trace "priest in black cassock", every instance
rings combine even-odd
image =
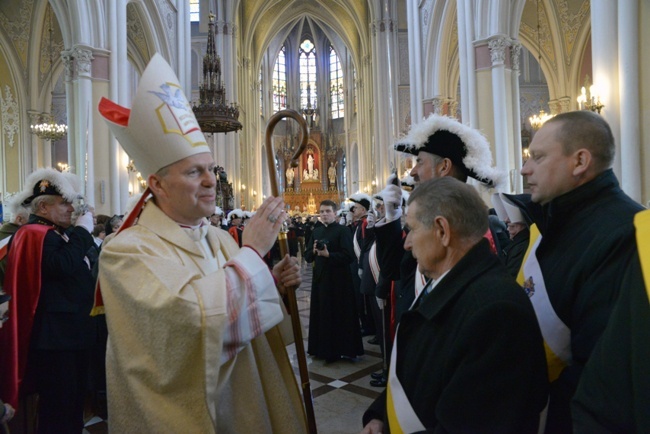
[[[332,201],[326,200],[321,202],[319,208],[320,220],[315,227],[305,249],[305,260],[309,263],[314,262],[310,314],[308,353],[329,362],[337,361],[342,356],[353,358],[363,353],[363,346],[355,303],[350,265],[356,259],[353,248],[352,235],[348,228],[335,222],[337,205]]]

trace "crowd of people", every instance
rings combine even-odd
[[[290,217],[281,198],[270,197],[254,212],[215,208],[215,162],[185,99],[164,114],[189,122],[184,134],[168,133],[159,112],[167,88],[179,82],[161,56],[155,56],[141,78],[131,112],[104,98],[98,110],[147,180],[148,190],[121,215],[97,216],[80,199],[79,178],[53,169],[39,169],[26,178],[24,190],[10,199],[10,219],[0,229],[0,425],[27,411],[26,397],[38,393],[37,433],[81,433],[88,390],[99,407],[104,398],[111,432],[307,432],[307,421],[294,375],[284,350],[288,340],[279,326],[287,318],[281,295],[301,283],[299,256],[313,268],[307,353],[328,363],[362,356],[364,335],[381,348],[384,368],[372,374],[371,385],[384,389],[363,415],[362,433],[413,432],[585,433],[602,432],[646,432],[650,426],[650,378],[647,367],[650,339],[650,213],[623,192],[611,168],[616,150],[610,127],[602,117],[589,111],[564,112],[547,121],[534,137],[522,173],[530,190],[528,194],[493,193],[490,210],[469,179],[488,188],[500,188],[503,176],[493,167],[490,146],[483,134],[447,116],[430,115],[393,146],[394,150],[416,159],[407,182],[392,174],[378,195],[355,193],[343,205],[325,199],[315,218]],[[287,227],[290,255],[281,257],[273,245],[283,224]]]

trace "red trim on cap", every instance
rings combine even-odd
[[[102,97],[99,103],[98,108],[99,112],[106,119],[112,122],[125,127],[128,126],[130,115],[131,110],[119,105],[108,99],[104,97]]]

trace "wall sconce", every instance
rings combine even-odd
[[[536,131],[540,129],[544,123],[553,117],[554,117],[554,115],[545,113],[545,111],[540,109],[540,113],[530,117],[529,120],[530,124],[534,131]]]
[[[69,172],[70,170],[70,166],[66,163],[61,162],[57,163],[58,170],[61,172]]]
[[[241,190],[244,191],[246,190],[246,188],[245,184],[242,184],[241,186]]]
[[[135,173],[137,170],[134,164],[134,161],[132,160],[130,160],[128,164],[126,166],[127,171]]]
[[[579,95],[577,99],[578,105],[580,110],[589,110],[595,112],[599,114],[604,106],[601,102],[600,95],[597,94],[597,90],[594,84],[588,87],[588,94],[587,91],[587,86],[583,86],[581,89],[581,95]],[[586,79],[584,84],[588,84],[588,79]]]
[[[146,189],[147,185],[147,181],[143,178],[140,172],[139,173],[138,171],[136,176],[139,183],[142,189]]]

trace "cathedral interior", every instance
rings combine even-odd
[[[254,209],[270,194],[269,167],[274,168],[289,209],[305,212],[309,204],[326,198],[341,201],[357,191],[372,193],[379,191],[392,170],[406,176],[413,162],[391,150],[391,145],[430,113],[450,115],[482,131],[491,144],[494,163],[506,176],[498,191],[521,192],[527,187],[518,172],[527,156],[527,146],[538,127],[532,119],[578,109],[598,110],[612,126],[617,143],[616,174],[627,194],[646,205],[650,199],[650,163],[647,98],[648,55],[641,47],[649,32],[642,24],[650,14],[650,6],[645,1],[613,2],[566,0],[153,0],[70,2],[59,0],[0,0],[0,191],[3,197],[20,190],[27,175],[41,166],[77,172],[83,179],[83,192],[100,214],[122,213],[129,197],[143,190],[147,183],[97,113],[97,102],[104,96],[130,108],[138,79],[153,54],[159,52],[172,65],[193,105],[199,106],[208,81],[203,67],[210,50],[218,57],[219,71],[211,80],[219,86],[221,105],[239,128],[205,134],[225,178],[219,198],[223,207]],[[300,135],[294,121],[281,121],[272,132],[274,166],[267,161],[265,134],[268,120],[277,110],[296,109],[310,124],[308,149],[295,169],[288,162]]]
[[[147,182],[96,110],[102,96],[131,108],[139,79],[152,55],[159,52],[173,68],[198,117],[218,167],[217,205],[227,211],[236,208],[255,210],[271,192],[270,176],[276,176],[287,207],[292,213],[315,214],[320,200],[341,202],[356,192],[379,193],[392,171],[406,177],[415,161],[392,150],[393,144],[430,113],[447,115],[480,130],[490,141],[494,166],[504,173],[503,182],[490,191],[480,188],[485,199],[493,192],[519,193],[527,190],[519,171],[528,156],[528,144],[546,117],[573,110],[595,110],[610,123],[616,142],[615,173],[627,195],[650,207],[650,59],[650,51],[642,49],[650,40],[650,1],[642,0],[609,1],[591,0],[0,0],[0,203],[23,188],[26,177],[38,168],[50,167],[79,174],[85,199],[102,215],[123,214],[129,198],[145,190]],[[365,340],[366,356],[360,361],[331,366],[309,361],[320,433],[359,432],[362,412],[380,391],[368,386],[368,375],[382,367],[380,351]],[[301,137],[295,121],[283,120],[267,132],[270,117],[286,109],[297,111],[310,126],[307,147],[294,168],[290,163]],[[304,280],[299,296],[302,320],[308,322],[310,273],[304,269]],[[88,432],[107,432],[104,428],[88,428]]]

